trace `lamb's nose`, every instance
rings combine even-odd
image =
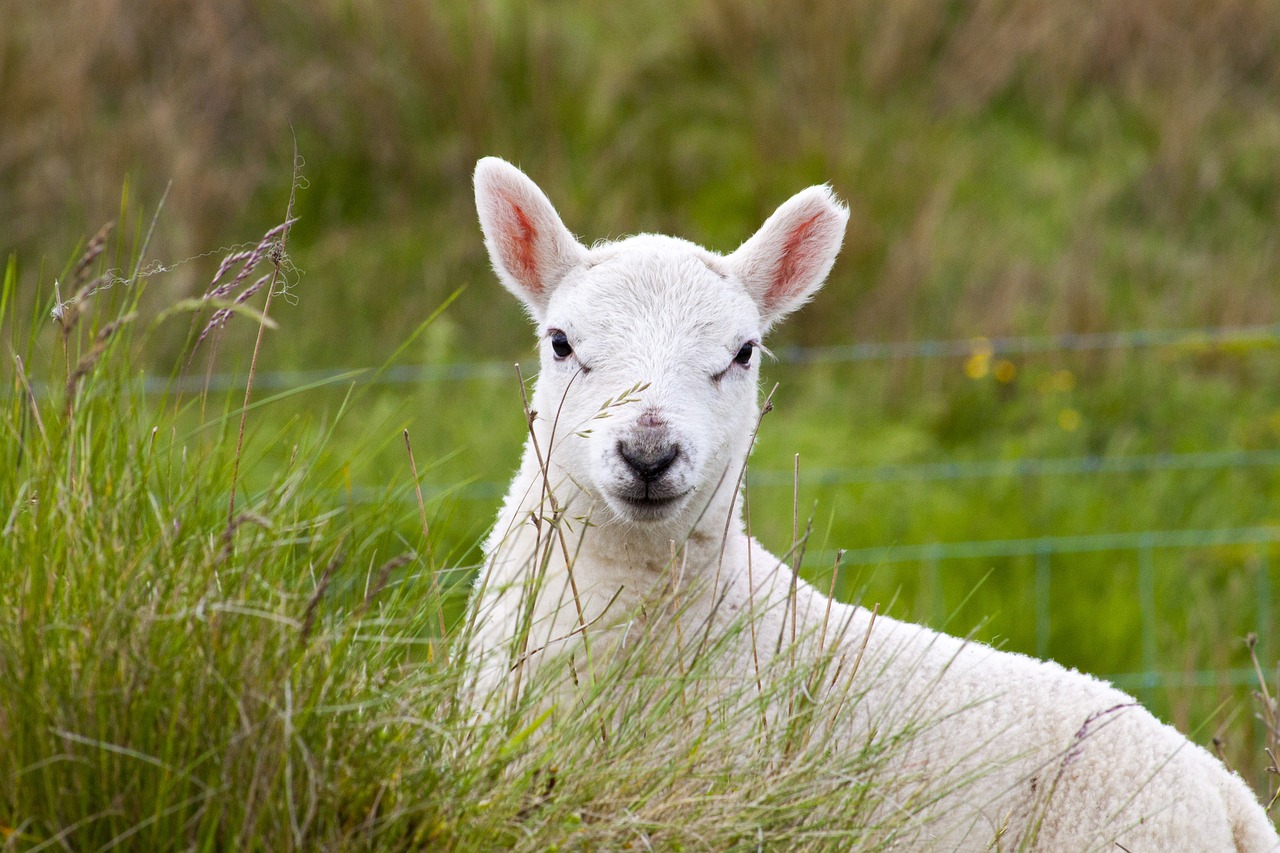
[[[657,409],[649,409],[642,413],[637,420],[637,426],[641,428],[650,429],[660,429],[666,425],[666,421]]]
[[[651,447],[631,448],[620,441],[617,448],[621,457],[638,477],[645,483],[652,483],[661,477],[664,472],[668,470],[679,454],[679,446],[674,444]]]

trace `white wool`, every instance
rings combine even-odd
[[[926,833],[908,849],[1017,849],[1021,839],[1042,850],[1263,851],[1280,849],[1275,829],[1242,779],[1112,685],[1061,666],[958,639],[827,599],[745,534],[737,483],[758,419],[757,386],[761,339],[770,327],[810,298],[822,284],[838,253],[849,213],[827,187],[810,187],[788,201],[739,249],[725,257],[679,239],[648,234],[586,248],[570,234],[541,190],[513,165],[485,157],[475,171],[477,204],[490,257],[503,285],[523,301],[539,328],[542,367],[532,399],[533,433],[486,548],[486,562],[471,603],[477,618],[468,658],[476,663],[479,703],[510,693],[512,679],[576,647],[585,629],[592,641],[619,632],[651,591],[671,585],[673,543],[680,543],[681,624],[687,637],[748,613],[755,630],[735,634],[721,666],[741,684],[775,668],[776,638],[793,632],[812,653],[816,636],[858,655],[856,704],[831,738],[848,742],[922,721],[926,728],[892,759],[899,774],[918,779],[926,795],[900,807],[917,811]],[[540,575],[525,658],[513,669],[511,643],[522,617],[522,595]],[[551,512],[552,500],[565,521],[554,534],[537,520]],[[548,534],[564,538],[545,548]]]

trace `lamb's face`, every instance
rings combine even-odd
[[[592,251],[590,260],[563,281],[551,298],[540,326],[541,371],[535,400],[554,463],[608,513],[625,521],[650,522],[680,517],[686,509],[698,513],[718,488],[732,490],[748,443],[754,417],[762,325],[758,307],[720,258],[683,241],[658,237],[640,237]]]
[[[525,304],[540,330],[542,368],[535,397],[541,448],[564,474],[615,517],[636,523],[686,518],[680,513],[700,511],[719,489],[733,490],[754,419],[760,337],[778,320],[805,302],[822,284],[838,253],[848,213],[826,186],[811,187],[790,198],[738,250],[724,257],[675,238],[646,235],[587,249],[565,227],[544,193],[515,167],[494,157],[479,161],[475,175],[477,207],[490,257],[502,283]]]

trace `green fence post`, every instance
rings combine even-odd
[[[1259,548],[1257,587],[1257,613],[1256,613],[1258,644],[1257,650],[1260,661],[1270,662],[1273,649],[1271,641],[1272,629],[1272,613],[1269,545],[1264,544]]]
[[[946,618],[945,598],[943,592],[940,568],[939,547],[932,547],[929,552],[927,560],[927,568],[931,590],[930,597],[931,619],[934,628],[940,630],[945,626]]]
[[[1158,681],[1158,675],[1156,671],[1156,633],[1157,621],[1155,601],[1153,555],[1153,548],[1150,538],[1144,536],[1139,547],[1138,588],[1142,639],[1141,644],[1143,672],[1141,677],[1142,685],[1149,688],[1155,687]]]
[[[1050,633],[1050,616],[1051,552],[1047,545],[1040,544],[1036,551],[1034,584],[1035,606],[1035,648],[1037,657],[1043,658],[1047,657]]]

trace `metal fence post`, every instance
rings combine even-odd
[[[1034,591],[1035,603],[1035,648],[1037,657],[1044,659],[1047,655],[1051,628],[1050,619],[1051,552],[1048,546],[1042,543],[1037,547],[1035,561]]]
[[[940,570],[940,548],[931,548],[927,560],[927,569],[930,587],[930,606],[931,620],[934,627],[940,629],[945,625],[946,617],[946,610]]]
[[[1257,586],[1256,590],[1257,598],[1256,629],[1258,640],[1258,655],[1261,662],[1270,663],[1274,649],[1271,641],[1272,631],[1272,613],[1269,547],[1265,542],[1259,549]]]
[[[1144,687],[1151,688],[1158,684],[1159,677],[1156,671],[1157,643],[1156,633],[1157,621],[1154,584],[1153,548],[1150,538],[1144,536],[1139,547],[1138,589],[1140,613],[1142,662],[1143,666],[1142,681]]]

